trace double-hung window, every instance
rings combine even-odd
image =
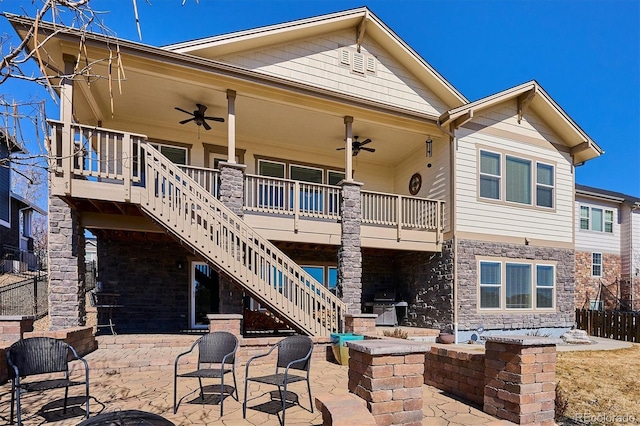
[[[484,150],[480,150],[479,177],[479,194],[480,198],[496,200],[503,200],[507,202],[546,208],[553,208],[555,195],[555,167],[552,165],[512,155],[504,155],[500,153]]]
[[[580,230],[588,230],[598,232],[613,233],[613,228],[614,214],[613,210],[599,208],[587,206],[580,206]]]
[[[602,253],[594,253],[596,252],[592,253],[592,276],[595,277],[602,277],[602,272],[603,268],[602,261]]]
[[[546,310],[555,308],[555,265],[522,260],[503,261],[481,260],[479,264],[479,310]]]
[[[188,160],[187,154],[188,150],[186,148],[177,146],[154,143],[150,143],[153,147],[175,164],[186,165]]]

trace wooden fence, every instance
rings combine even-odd
[[[640,312],[601,311],[581,309],[576,309],[576,323],[578,328],[586,331],[591,336],[608,338],[625,341],[640,343]]]

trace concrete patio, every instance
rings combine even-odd
[[[249,387],[249,399],[258,398],[248,403],[247,418],[243,420],[241,403],[228,396],[225,400],[223,417],[219,416],[220,410],[218,398],[214,396],[207,396],[203,404],[197,393],[198,385],[197,380],[183,379],[178,382],[178,398],[188,395],[180,403],[177,414],[173,414],[173,361],[178,353],[184,350],[186,341],[194,341],[197,336],[180,336],[182,343],[176,346],[126,348],[116,349],[102,347],[84,357],[92,369],[90,379],[91,415],[128,410],[138,410],[158,414],[176,425],[205,425],[212,424],[235,425],[278,425],[277,413],[281,403],[271,399],[273,387],[262,387],[252,382]],[[511,423],[491,417],[480,409],[446,395],[438,389],[424,385],[423,390],[423,425],[507,425]],[[84,409],[76,405],[68,408],[66,415],[62,413],[63,390],[46,392],[42,394],[33,393],[23,396],[23,425],[75,425],[83,420]],[[347,367],[326,360],[314,359],[311,370],[311,390],[314,397],[321,394],[339,395],[348,393],[347,384]],[[287,409],[286,423],[292,425],[322,425],[322,415],[314,408],[313,414],[297,405]],[[0,423],[8,424],[10,409],[10,384],[0,386]],[[291,386],[290,390],[296,393],[303,406],[308,409],[309,399],[303,382]],[[242,402],[244,384],[244,364],[239,363],[236,370],[240,397]],[[70,403],[82,403],[82,391],[80,387],[70,389]],[[251,373],[272,372],[272,366],[251,366]],[[232,380],[227,374],[226,385]],[[212,384],[218,381],[204,381]],[[110,369],[109,364],[117,368]]]

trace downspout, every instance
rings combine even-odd
[[[457,276],[457,256],[458,252],[457,247],[457,242],[455,212],[456,214],[455,203],[456,174],[455,169],[457,145],[457,141],[455,135],[455,128],[451,127],[451,130],[442,127],[438,121],[437,125],[440,130],[449,135],[450,139],[450,180],[451,184],[450,191],[450,206],[449,213],[451,221],[450,225],[452,232],[453,244],[452,248],[453,252],[453,269],[452,273],[453,277],[452,295],[453,303],[453,330],[455,341],[454,340],[455,345],[459,343],[458,334],[458,313],[457,290],[457,285],[458,281]]]

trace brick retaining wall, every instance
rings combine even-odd
[[[485,353],[474,353],[433,346],[425,356],[424,383],[465,399],[477,404],[482,405],[484,401]]]

